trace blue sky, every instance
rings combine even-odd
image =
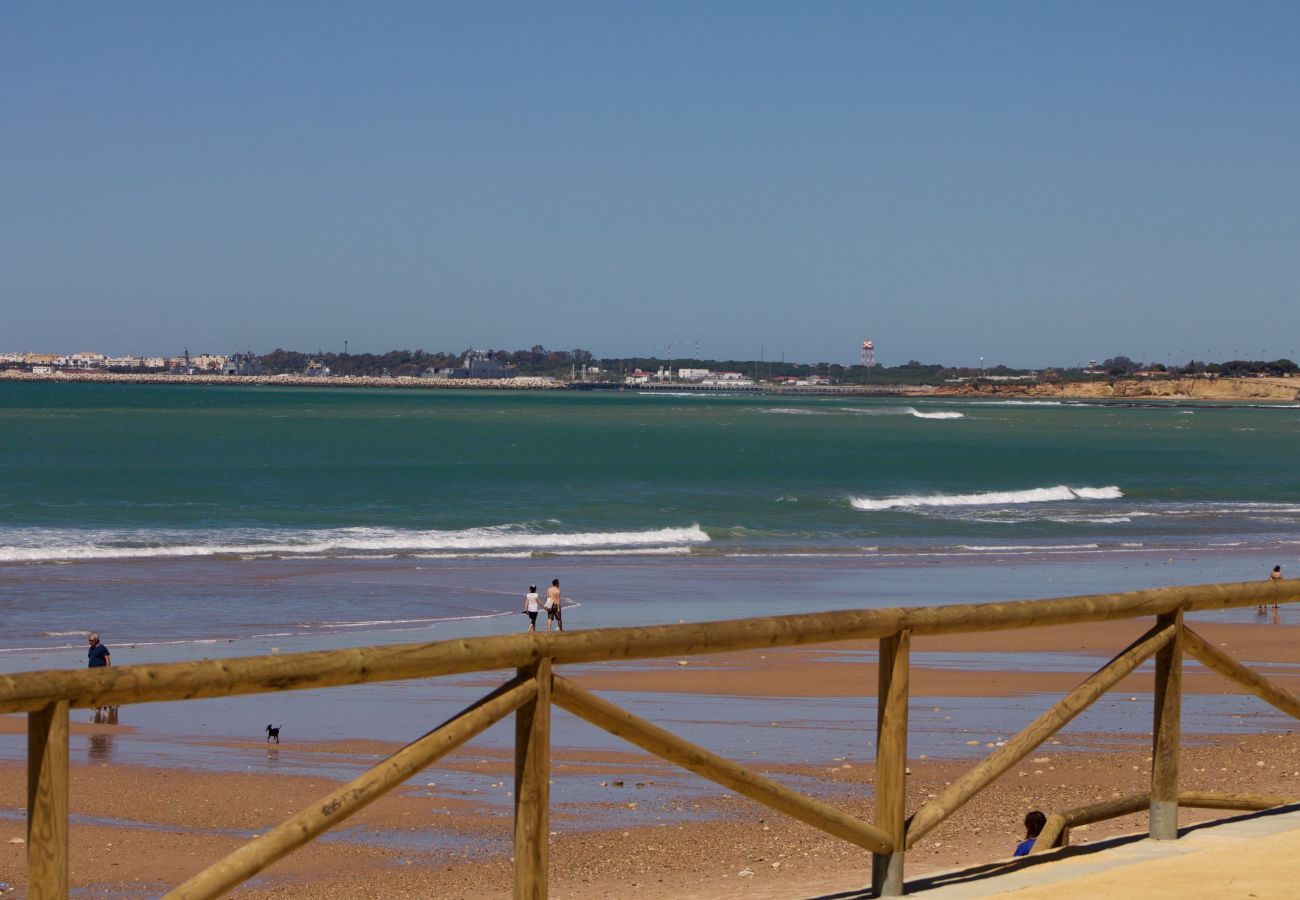
[[[655,355],[855,362],[861,339],[873,338],[881,362],[1067,364],[1120,354],[1147,361],[1300,356],[1300,4],[1288,3],[324,3],[11,3],[0,4],[0,351],[207,352],[348,349],[584,348],[603,356]]]

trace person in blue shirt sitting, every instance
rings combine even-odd
[[[1015,857],[1025,856],[1029,854],[1046,823],[1046,815],[1038,810],[1033,810],[1026,814],[1024,821],[1026,832],[1026,839],[1019,843],[1014,852]]]

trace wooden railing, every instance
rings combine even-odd
[[[1186,653],[1293,717],[1300,718],[1300,698],[1219,651],[1184,623],[1185,613],[1300,600],[1300,580],[1193,586],[1044,600],[820,613],[718,622],[486,637],[260,657],[65,671],[39,671],[0,677],[0,713],[28,712],[27,893],[32,900],[66,897],[68,882],[68,726],[69,709],[216,697],[513,669],[516,675],[487,696],[360,776],[186,881],[166,896],[176,898],[216,898],[327,830],[505,717],[515,715],[515,898],[537,900],[548,894],[550,712],[553,704],[671,762],[873,853],[873,890],[878,897],[902,894],[905,851],[1147,660],[1156,659],[1150,792],[1051,816],[1035,851],[1066,841],[1069,827],[1149,809],[1151,838],[1175,839],[1180,805],[1253,810],[1287,802],[1287,798],[1180,792],[1178,776],[1182,657]],[[822,801],[808,797],[620,709],[552,671],[556,666],[837,642],[856,639],[879,639],[874,823],[862,821]],[[913,637],[1145,618],[1156,623],[1013,738],[907,817],[905,804],[910,648]]]

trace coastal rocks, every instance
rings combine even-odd
[[[1124,379],[1062,383],[1006,384],[969,383],[938,388],[933,393],[937,396],[983,396],[1007,398],[1114,399],[1143,399],[1292,402],[1300,399],[1300,382],[1292,378],[1160,378],[1156,379]]]

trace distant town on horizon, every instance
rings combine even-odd
[[[175,356],[114,356],[84,351],[66,354],[0,353],[0,369],[40,374],[81,373],[260,376],[500,379],[524,376],[567,382],[638,384],[677,382],[722,387],[763,384],[816,385],[843,384],[940,384],[984,379],[994,381],[1076,380],[1093,378],[1242,377],[1259,376],[1292,377],[1298,369],[1292,360],[1207,362],[1192,360],[1182,366],[1140,362],[1121,355],[1082,365],[1027,369],[998,364],[986,367],[952,366],[911,361],[894,367],[878,364],[865,344],[860,364],[806,363],[766,360],[669,359],[653,357],[598,358],[587,350],[549,350],[537,344],[528,350],[468,350],[458,353],[394,350],[381,354],[289,351],[280,349],[261,355],[243,351],[227,355],[185,352]]]

